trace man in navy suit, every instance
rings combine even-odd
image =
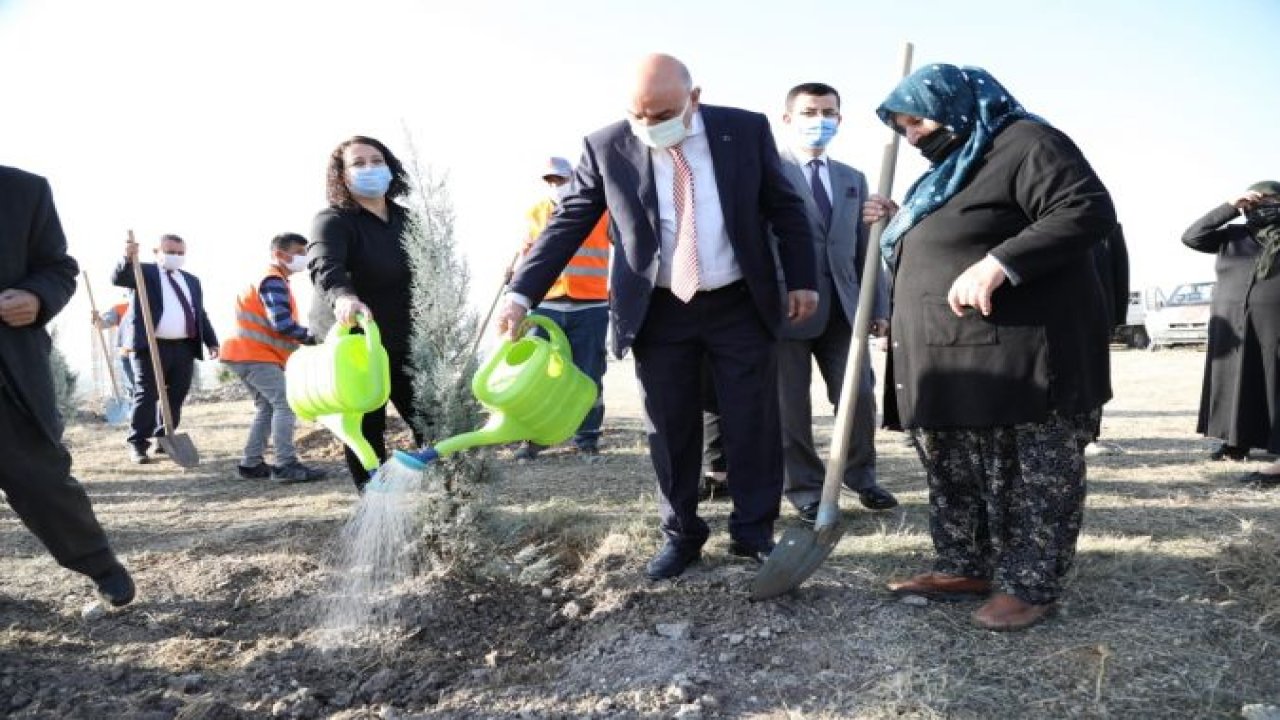
[[[701,450],[700,363],[707,357],[720,406],[725,453],[736,475],[730,489],[735,507],[729,518],[730,552],[760,562],[771,552],[783,481],[777,388],[776,343],[784,321],[801,322],[813,312],[817,302],[812,234],[803,201],[784,174],[766,117],[737,109],[702,105],[687,68],[673,56],[651,55],[642,62],[626,119],[589,135],[570,189],[512,281],[499,320],[499,330],[514,338],[528,307],[540,300],[607,208],[611,214],[615,247],[610,282],[614,353],[633,349],[648,421],[650,450],[658,482],[665,546],[647,565],[651,579],[674,577],[699,558],[710,531],[697,512]],[[778,239],[776,251],[768,236],[771,229]],[[779,292],[779,275],[785,280],[785,294]]]
[[[155,250],[156,263],[141,263],[162,368],[175,427],[180,421],[181,409],[194,375],[194,360],[204,359],[204,348],[208,348],[210,360],[218,358],[218,340],[204,309],[202,287],[197,277],[180,269],[185,262],[186,248],[184,240],[177,235],[165,234]],[[147,452],[152,438],[164,435],[164,429],[157,411],[159,395],[144,323],[138,306],[139,294],[134,292],[129,312],[134,319],[131,335],[123,340],[124,345],[134,351],[135,389],[128,442],[132,461],[141,464],[149,462]],[[125,258],[115,268],[113,279],[114,285],[137,290],[131,262],[137,255],[137,244],[131,240],[126,242]]]

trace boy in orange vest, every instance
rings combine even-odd
[[[298,460],[293,440],[295,416],[287,402],[284,368],[288,356],[302,344],[315,344],[315,339],[308,329],[299,325],[296,305],[289,286],[289,276],[306,268],[306,237],[293,233],[284,233],[273,238],[270,245],[272,262],[262,278],[246,286],[236,299],[236,334],[222,344],[221,359],[244,383],[253,398],[256,411],[238,473],[244,479],[273,479],[283,484],[315,481],[323,478],[323,471],[305,466]],[[264,459],[269,432],[274,446],[276,465],[268,465]]]
[[[562,328],[571,346],[574,364],[596,383],[598,391],[596,403],[574,435],[574,446],[581,455],[594,456],[599,454],[599,439],[604,412],[602,379],[606,369],[606,339],[608,324],[608,277],[611,242],[609,235],[609,214],[605,213],[541,302],[531,313],[549,317]],[[543,169],[542,178],[548,187],[548,196],[536,204],[528,213],[529,228],[521,255],[522,259],[545,227],[573,176],[572,166],[565,158],[551,157]],[[515,459],[533,460],[543,447],[526,441],[516,450]]]

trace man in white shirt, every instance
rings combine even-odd
[[[802,200],[783,174],[767,117],[742,110],[702,105],[687,68],[674,57],[653,54],[641,63],[626,119],[587,136],[584,152],[567,195],[511,282],[511,291],[499,317],[499,330],[513,338],[529,306],[538,303],[607,208],[616,232],[610,281],[614,352],[619,356],[633,348],[644,400],[666,544],[646,567],[651,579],[673,578],[699,559],[710,530],[697,513],[701,449],[700,366],[707,356],[722,413],[725,451],[731,468],[742,468],[731,487],[734,509],[729,518],[730,553],[761,562],[771,550],[783,479],[777,393],[775,342],[784,323],[805,320],[816,304],[812,234]],[[776,256],[768,235],[771,229],[779,240]],[[778,286],[779,277],[786,278],[785,303]]]
[[[186,242],[178,235],[162,235],[154,252],[157,262],[141,264],[156,336],[159,358],[165,379],[175,427],[180,421],[182,406],[194,376],[194,360],[205,358],[204,349],[208,349],[210,359],[218,358],[218,340],[205,312],[201,284],[197,277],[182,270],[186,256]],[[139,294],[134,292],[129,311],[135,319],[130,337],[124,338],[123,344],[134,351],[135,389],[128,441],[131,461],[140,464],[150,462],[147,451],[153,438],[163,435],[164,428],[157,410],[159,396],[152,358],[140,309]],[[124,257],[113,273],[113,282],[118,286],[137,290],[131,262],[138,252],[137,243],[127,240]]]

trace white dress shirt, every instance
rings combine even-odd
[[[194,313],[195,309],[191,293],[184,276],[181,272],[171,272],[158,268],[160,275],[160,283],[162,296],[161,311],[160,316],[156,320],[155,330],[157,339],[187,339],[186,319],[181,302],[177,296],[171,282],[164,276],[171,275],[182,290]]]
[[[690,130],[681,148],[693,174],[695,220],[698,250],[700,290],[712,290],[729,284],[741,278],[742,274],[731,247],[720,202],[714,167],[704,123],[699,112],[693,115]],[[650,148],[658,203],[661,247],[659,268],[656,285],[670,289],[676,238],[677,221],[674,204],[675,182],[673,159],[670,150]]]

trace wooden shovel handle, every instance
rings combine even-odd
[[[815,529],[821,543],[837,529],[840,517],[838,503],[851,435],[853,413],[861,399],[863,389],[861,379],[865,374],[869,359],[868,338],[880,272],[880,256],[879,243],[888,219],[882,219],[872,226],[861,273],[860,292],[853,325],[850,355],[847,360],[835,422]],[[891,131],[892,138],[884,148],[877,192],[884,197],[891,197],[900,135]],[[908,42],[903,49],[902,77],[909,75],[912,61],[913,45]]]
[[[131,261],[136,287],[137,301],[142,317],[162,412],[163,423],[166,435],[172,436],[175,429],[172,417],[172,412],[167,393],[167,386],[159,353],[144,275],[136,251]],[[133,230],[128,230],[129,242],[135,242]]]
[[[95,333],[98,339],[98,343],[103,354],[111,384],[113,398],[119,398],[120,393],[112,356],[109,350],[101,327],[95,322]],[[89,301],[95,320],[100,318],[87,271],[82,271],[82,276]]]

